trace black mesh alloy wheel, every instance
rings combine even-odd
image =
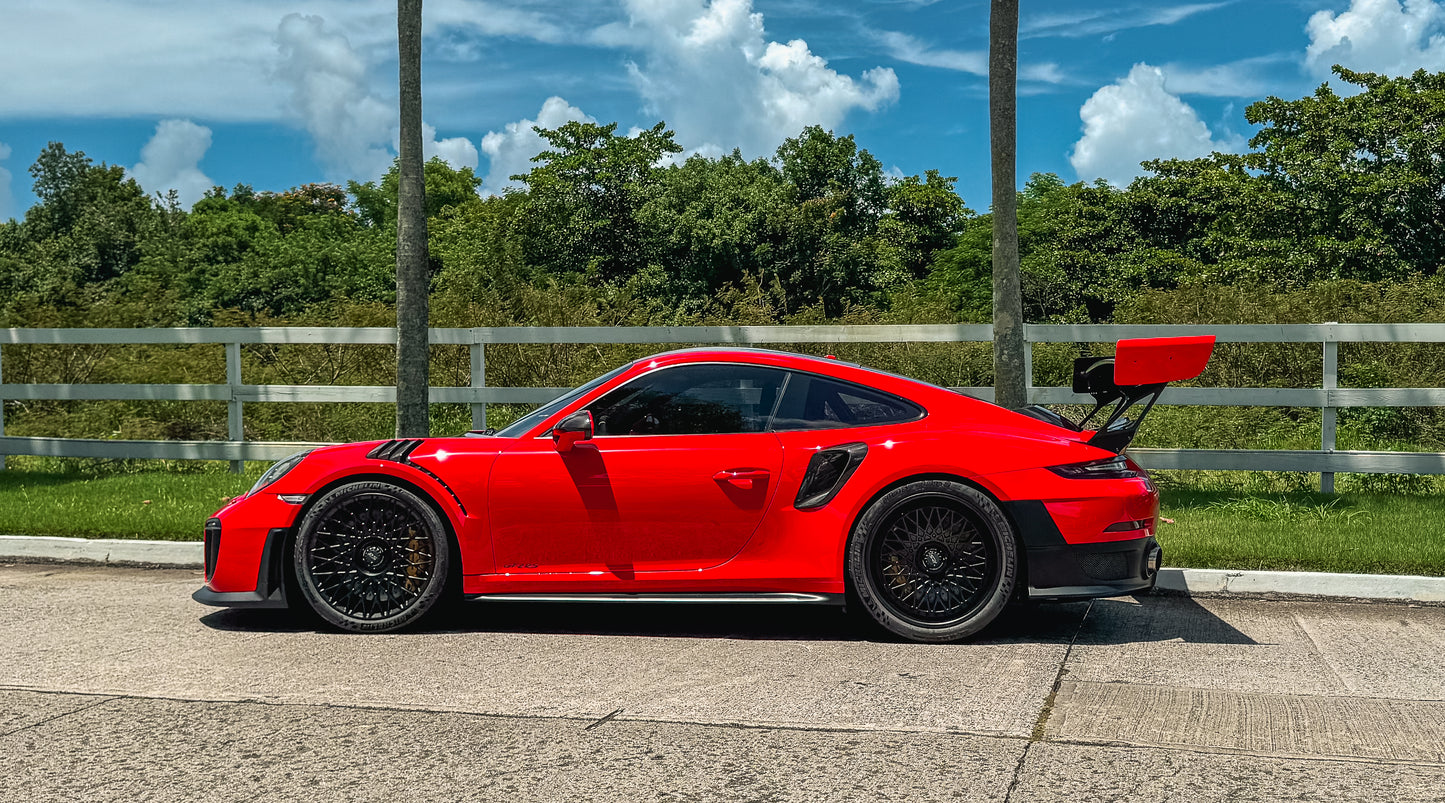
[[[902,637],[922,641],[952,641],[972,635],[990,623],[1005,607],[1013,591],[1017,570],[1017,543],[1008,521],[993,499],[970,485],[944,480],[924,480],[897,487],[876,500],[860,518],[848,543],[848,570],[855,594],[879,624]]]
[[[445,589],[450,563],[450,552],[445,527],[434,508],[410,490],[382,482],[369,481],[343,485],[325,494],[306,514],[299,529],[293,562],[298,582],[311,608],[329,624],[353,632],[386,632],[411,624],[429,612]]]

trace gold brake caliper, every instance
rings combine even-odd
[[[408,564],[405,571],[407,578],[404,585],[408,592],[416,592],[420,574],[425,562],[422,555],[422,541],[416,537],[416,528],[408,528],[410,539],[407,545],[408,551]]]

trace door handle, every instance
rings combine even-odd
[[[767,480],[771,474],[767,469],[745,468],[721,470],[713,475],[713,480],[721,482],[727,482],[740,489],[751,490],[754,486],[754,480]]]

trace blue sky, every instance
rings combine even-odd
[[[430,152],[477,170],[487,191],[500,191],[540,147],[530,125],[585,119],[618,123],[623,131],[666,120],[687,150],[714,154],[740,147],[747,156],[769,155],[782,139],[813,123],[856,136],[892,173],[907,175],[935,167],[958,178],[958,189],[972,209],[988,208],[987,2],[969,0],[429,0],[425,3],[424,112]],[[27,169],[46,142],[56,140],[107,163],[123,165],[151,192],[175,188],[187,203],[212,184],[280,190],[306,182],[374,178],[391,162],[395,132],[395,5],[389,0],[249,0],[245,3],[186,0],[5,0],[0,18],[0,218],[20,215],[33,201]],[[1021,0],[1019,174],[1055,172],[1069,181],[1102,177],[1121,185],[1139,173],[1138,160],[1243,149],[1251,133],[1242,112],[1263,96],[1300,97],[1328,78],[1330,63],[1387,73],[1445,69],[1445,0],[1215,0],[1211,2],[1081,2]]]

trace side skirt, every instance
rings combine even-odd
[[[784,592],[752,593],[595,593],[515,593],[468,595],[468,600],[497,601],[567,602],[602,603],[668,603],[721,604],[744,603],[825,605],[840,606],[844,605],[844,595]]]

